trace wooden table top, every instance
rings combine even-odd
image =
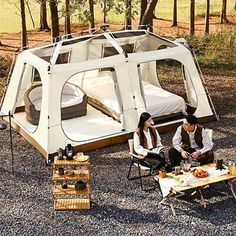
[[[200,187],[214,183],[232,179],[236,179],[236,175],[232,175],[228,174],[228,170],[227,168],[222,170],[216,170],[215,163],[210,163],[212,164],[209,164],[191,168],[191,170],[198,168],[208,171],[209,175],[209,176],[204,178],[200,178],[194,177],[192,172],[184,173],[181,175],[177,175],[170,173],[168,173],[166,178],[160,178],[159,176],[155,176],[155,178],[160,184],[161,189],[163,194],[163,196],[165,196],[169,193],[171,189],[175,190],[177,192],[185,191],[186,190],[195,188]]]

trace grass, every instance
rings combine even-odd
[[[217,32],[219,33],[209,35],[202,38],[196,37],[192,38],[187,35],[186,35],[182,37],[186,38],[189,43],[196,53],[199,63],[203,66],[210,67],[214,67],[235,68],[236,62],[236,35],[235,31],[230,31],[228,32]]]
[[[0,17],[0,23],[1,21],[0,33],[5,32],[11,33],[14,32],[19,32],[21,29],[21,21],[19,9],[13,4],[17,0],[1,0]],[[155,13],[158,18],[162,18],[164,19],[171,20],[172,16],[173,0],[159,0],[156,9]],[[185,22],[189,20],[189,0],[178,0],[178,21]],[[39,28],[39,5],[34,1],[30,1],[31,10],[35,23],[35,28]],[[118,15],[114,12],[110,11],[107,16],[107,20],[110,24],[111,21],[114,24],[122,24],[124,21],[124,15]],[[206,0],[196,0],[196,5],[195,9],[196,15],[204,15],[205,9]],[[210,13],[220,12],[221,8],[221,1],[217,0],[211,0],[211,6]],[[96,8],[95,17],[97,22],[102,22],[103,16],[99,4]],[[27,7],[26,6],[26,10],[27,30],[34,30]],[[227,5],[228,11],[233,11],[233,4],[234,0],[229,0]],[[72,16],[73,23],[78,23],[75,16]],[[63,23],[63,19],[61,18],[61,22]],[[48,19],[48,23],[50,23],[50,19]],[[138,16],[135,17],[138,18]]]

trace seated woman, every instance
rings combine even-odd
[[[164,147],[161,142],[161,139],[156,129],[150,126],[154,123],[152,119],[150,114],[146,112],[145,112],[141,114],[138,126],[135,132],[134,133],[134,149],[137,154],[138,154],[139,158],[144,160],[144,163],[146,163],[148,167],[152,168],[152,172],[166,166],[166,163],[164,157],[159,156],[159,150]]]

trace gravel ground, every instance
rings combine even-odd
[[[218,183],[205,190],[204,194],[208,204],[205,210],[199,203],[199,196],[191,196],[187,194],[173,200],[177,216],[172,216],[169,206],[159,206],[158,202],[162,199],[158,191],[146,192],[140,191],[138,181],[127,181],[126,176],[129,162],[128,151],[128,144],[117,145],[86,153],[91,156],[92,192],[92,210],[55,212],[51,196],[52,185],[51,180],[52,173],[50,167],[45,165],[45,159],[27,142],[18,134],[14,132],[13,136],[14,152],[14,175],[11,174],[11,161],[9,147],[9,130],[0,132],[0,146],[1,150],[0,161],[0,235],[4,236],[17,235],[94,235],[170,235],[236,235],[236,203],[228,187],[223,183]],[[236,154],[235,92],[236,76],[234,71],[227,75],[225,71],[221,75],[219,71],[216,75],[206,76],[207,83],[214,103],[220,118],[219,122],[208,123],[207,126],[214,129],[215,156],[224,156],[226,160],[235,160]],[[163,144],[169,144],[174,133],[162,134]],[[154,184],[150,178],[145,184]]]

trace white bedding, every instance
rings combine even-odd
[[[185,112],[186,108],[185,102],[183,98],[175,94],[169,92],[163,89],[144,81],[143,84],[144,91],[146,102],[147,107],[147,111],[154,117],[158,117],[175,113],[181,112]],[[115,94],[114,85],[113,81],[103,80],[98,79],[93,85],[92,87],[86,86],[85,90],[88,96],[92,97],[96,99],[103,104],[113,110],[120,115],[120,113],[118,102]]]

